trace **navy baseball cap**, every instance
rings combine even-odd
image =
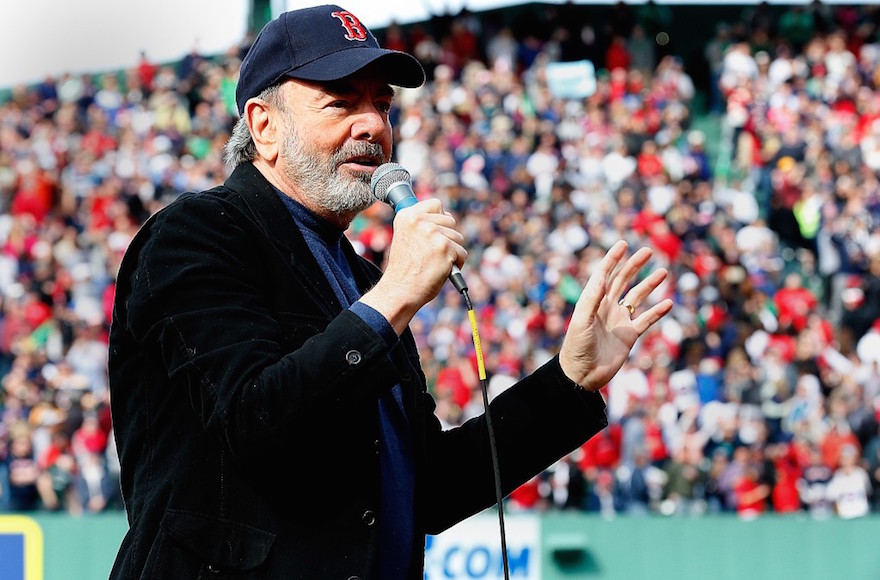
[[[245,102],[286,77],[317,82],[337,80],[354,73],[374,62],[380,62],[388,84],[409,88],[421,86],[425,81],[425,70],[415,57],[405,52],[381,48],[372,33],[350,12],[336,5],[323,5],[285,12],[265,25],[258,35],[242,62],[236,92],[236,101],[239,114],[243,114]]]

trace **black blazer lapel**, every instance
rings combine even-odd
[[[343,308],[305,241],[303,236],[276,190],[252,164],[246,163],[236,168],[224,185],[237,193],[247,205],[254,217],[255,221],[264,227],[270,240],[287,256],[292,275],[297,278],[310,296],[313,302],[321,307],[327,318],[334,318]]]

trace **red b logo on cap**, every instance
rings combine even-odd
[[[346,30],[345,39],[350,40],[365,41],[367,38],[367,32],[365,28],[358,19],[358,18],[348,11],[337,11],[330,14],[334,17],[338,18]]]

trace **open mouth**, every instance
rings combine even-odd
[[[362,172],[372,174],[378,166],[382,164],[382,159],[371,156],[358,156],[346,159],[340,163],[340,167],[346,167],[349,171]]]
[[[382,159],[376,157],[370,156],[359,156],[346,159],[343,163],[353,165],[360,165],[369,167],[373,168],[377,167],[382,164]]]

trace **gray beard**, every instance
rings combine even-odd
[[[350,215],[358,213],[369,207],[376,199],[372,193],[370,185],[371,174],[365,173],[354,174],[339,171],[338,167],[345,159],[357,156],[373,156],[384,160],[384,153],[380,144],[361,141],[348,143],[338,150],[326,161],[319,158],[314,151],[307,148],[294,127],[289,124],[290,129],[282,144],[282,170],[287,178],[302,189],[303,194],[308,196],[316,205],[333,214],[340,215]]]

